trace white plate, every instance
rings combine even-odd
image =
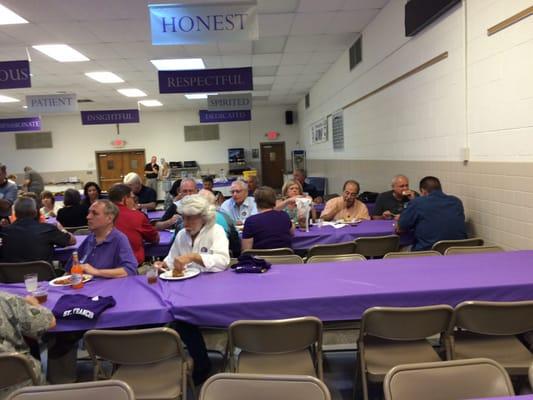
[[[196,268],[188,268],[184,271],[184,275],[180,277],[173,277],[172,275],[172,271],[166,271],[160,275],[159,276],[161,279],[166,280],[182,280],[191,278],[196,276],[200,274],[200,270]]]
[[[67,286],[71,286],[71,283],[61,283],[66,279],[70,279],[71,275],[65,275],[54,279],[49,282],[49,285],[54,286],[60,287]],[[83,283],[85,283],[93,279],[93,276],[88,274],[83,274]]]

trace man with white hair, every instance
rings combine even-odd
[[[248,187],[245,181],[241,180],[236,180],[231,185],[231,198],[227,200],[221,205],[220,210],[226,213],[233,221],[237,225],[243,225],[247,217],[258,213],[257,207],[254,198],[248,196]]]
[[[140,209],[155,210],[156,206],[157,198],[157,194],[155,190],[146,186],[142,184],[142,180],[138,174],[133,172],[129,172],[124,178],[123,183],[129,186],[137,197],[138,203],[137,207]]]
[[[393,177],[391,185],[392,190],[381,193],[376,200],[376,203],[373,210],[372,219],[394,219],[398,220],[402,212],[407,206],[408,202],[418,196],[418,193],[409,189],[409,181],[407,177],[403,175],[397,175]]]

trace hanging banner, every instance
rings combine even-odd
[[[152,41],[152,45],[202,44],[226,41],[249,41],[258,39],[257,7],[255,3],[234,3],[194,5],[190,4],[158,4],[148,5],[149,9]]]
[[[241,94],[213,95],[208,95],[207,102],[209,112],[210,111],[222,111],[245,110],[250,110],[252,107],[252,97],[251,93],[245,93]]]
[[[31,87],[30,67],[28,60],[21,60],[17,61],[12,61],[0,62],[0,89],[22,88]]]
[[[228,122],[243,121],[247,121],[251,120],[251,110],[231,111],[216,111],[200,110],[199,113],[200,123]]]
[[[37,131],[41,131],[41,121],[40,117],[25,117],[23,118],[18,118],[0,119],[0,132],[16,132]]]
[[[77,110],[77,101],[76,94],[54,94],[50,95],[42,95],[26,96],[27,112],[38,113],[47,113],[70,112]]]
[[[236,91],[253,90],[252,67],[244,67],[242,68],[232,68],[220,69],[198,70],[162,71],[158,71],[160,93],[202,93],[232,91]]]
[[[90,111],[81,111],[81,115],[82,125],[108,124],[131,123],[136,123],[140,122],[139,110],[135,109],[128,109],[124,110],[112,110]]]

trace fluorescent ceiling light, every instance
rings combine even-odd
[[[193,94],[185,94],[185,97],[190,100],[201,99],[207,99],[207,96],[210,95],[216,95],[219,93],[197,93]]]
[[[105,71],[100,71],[96,72],[91,72],[85,73],[86,76],[92,79],[102,83],[117,83],[124,82],[124,80],[117,75],[111,72]]]
[[[60,62],[74,62],[89,61],[89,58],[73,48],[65,44],[52,44],[48,45],[36,45],[31,47],[50,57]]]
[[[8,96],[0,95],[0,103],[6,103],[19,102],[20,100]]]
[[[0,25],[17,24],[21,24],[28,23],[28,21],[18,15],[11,10],[4,6],[0,4]]]
[[[162,59],[150,60],[153,65],[159,70],[165,71],[166,70],[184,70],[205,69],[205,64],[201,58],[191,58],[189,59]]]
[[[143,100],[138,102],[145,107],[155,107],[164,105],[160,102],[161,101],[156,100]]]
[[[147,94],[141,90],[134,88],[130,88],[126,89],[117,89],[118,92],[123,95],[127,97],[142,97],[147,96]]]

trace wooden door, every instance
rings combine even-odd
[[[123,152],[123,174],[125,175],[130,172],[135,172],[144,180],[145,155],[144,151],[135,151],[131,152]]]
[[[283,182],[283,175],[285,171],[285,166],[286,162],[285,157],[285,142],[274,142],[272,143],[260,143],[262,176],[262,184],[277,189],[281,189]]]
[[[108,152],[96,152],[99,181],[100,186],[103,191],[107,191],[114,184],[122,182],[125,175],[130,172],[137,172],[142,178],[144,175],[144,168],[145,158],[144,151],[112,151]]]

